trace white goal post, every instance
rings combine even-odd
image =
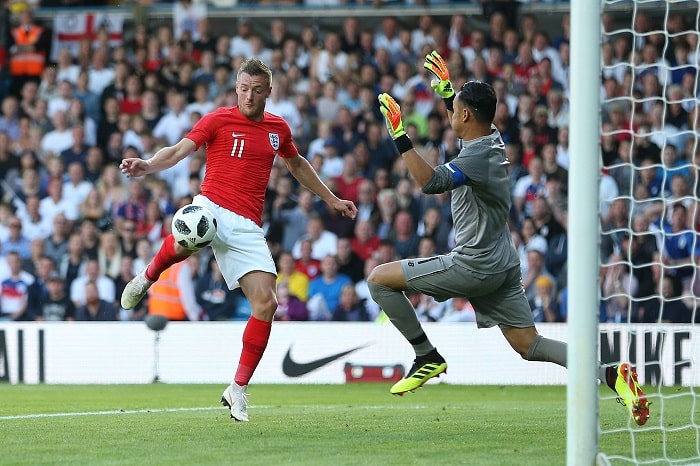
[[[599,265],[598,244],[599,233],[598,210],[598,188],[599,168],[598,145],[600,130],[600,93],[599,76],[601,23],[600,18],[601,4],[595,0],[571,0],[570,96],[570,141],[568,247],[568,281],[569,285],[568,336],[567,435],[567,466],[593,465],[598,451],[598,399],[597,364],[598,318],[597,314],[599,295],[597,286]]]
[[[700,0],[571,0],[570,87],[569,99],[570,131],[568,281],[569,285],[567,419],[567,465],[620,464],[700,464],[700,397],[695,376],[700,368],[700,358],[681,342],[697,338],[700,313],[700,115],[698,92],[700,79]],[[612,358],[633,363],[651,404],[649,421],[640,427],[631,420],[610,417],[608,406],[615,401],[615,394],[596,383],[598,361],[611,343],[598,331],[599,310],[608,308],[607,321],[618,323],[626,341]],[[615,224],[602,216],[602,204],[625,204],[626,220]],[[669,327],[657,335],[637,334],[636,322],[663,323]],[[620,191],[608,199],[598,195],[602,177],[614,178]],[[612,270],[625,270],[627,285],[607,289]],[[645,241],[653,244],[643,262],[634,250]],[[601,245],[601,237],[618,237],[613,254]],[[642,293],[641,268],[648,268],[650,277]],[[650,340],[645,354],[636,343],[637,337]],[[672,360],[661,355],[669,349],[682,357]],[[677,221],[677,209],[687,216]]]

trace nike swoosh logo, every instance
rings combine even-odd
[[[233,132],[232,135],[233,138],[237,138],[244,137],[245,135],[245,133],[240,134]]]
[[[304,363],[298,363],[291,358],[291,351],[292,347],[290,346],[283,361],[282,368],[284,374],[289,377],[299,377],[313,371],[342,357],[365,347],[366,346],[361,346],[345,351],[334,354],[329,356]]]
[[[510,161],[508,160],[505,161],[501,162],[500,161],[499,165],[509,165],[510,163]]]

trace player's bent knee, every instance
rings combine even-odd
[[[384,295],[390,294],[394,292],[394,290],[387,286],[381,283],[375,281],[371,281],[368,277],[368,287],[370,294],[374,300],[378,302]]]
[[[278,305],[276,298],[273,295],[265,299],[253,300],[250,302],[251,308],[251,312],[254,317],[260,320],[271,322],[277,309]]]
[[[382,265],[379,265],[372,270],[368,276],[367,281],[368,285],[377,284],[383,284],[386,278],[382,271]]]

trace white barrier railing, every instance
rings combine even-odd
[[[218,323],[170,323],[160,334],[156,367],[155,334],[142,323],[2,323],[0,327],[0,380],[13,383],[86,384],[151,383],[157,366],[159,380],[168,383],[228,383],[233,376],[241,348],[242,322]],[[411,348],[391,325],[367,323],[275,323],[267,350],[253,378],[253,383],[302,383],[339,384],[355,381],[390,380],[400,376],[411,363],[414,356]],[[527,385],[565,385],[567,380],[566,370],[552,364],[524,361],[510,348],[498,329],[477,329],[471,324],[434,324],[426,325],[428,335],[448,361],[449,371],[438,380],[449,384]],[[630,360],[637,365],[640,378],[647,383],[692,386],[700,386],[700,332],[686,325],[632,325],[602,324],[601,329],[601,357],[607,361]],[[540,324],[538,330],[545,336],[566,341],[566,324]]]

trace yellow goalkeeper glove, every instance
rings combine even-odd
[[[401,155],[414,147],[407,135],[403,125],[401,112],[399,104],[395,101],[393,97],[386,93],[383,93],[378,96],[380,106],[380,110],[384,117],[388,131],[395,143],[398,149]]]
[[[449,111],[453,111],[453,100],[455,93],[450,78],[446,62],[437,51],[433,50],[430,54],[426,55],[423,66],[431,72],[432,72],[436,79],[431,80],[431,86],[437,94],[442,97],[446,107]]]
[[[378,95],[378,99],[380,104],[380,110],[384,117],[389,134],[394,140],[401,136],[406,134],[405,130],[403,126],[402,117],[400,107],[393,97],[386,93]]]
[[[425,57],[424,67],[433,73],[438,78],[431,81],[431,86],[435,91],[439,95],[444,99],[450,98],[454,97],[455,93],[450,80],[449,71],[446,63],[439,53],[434,50]]]

